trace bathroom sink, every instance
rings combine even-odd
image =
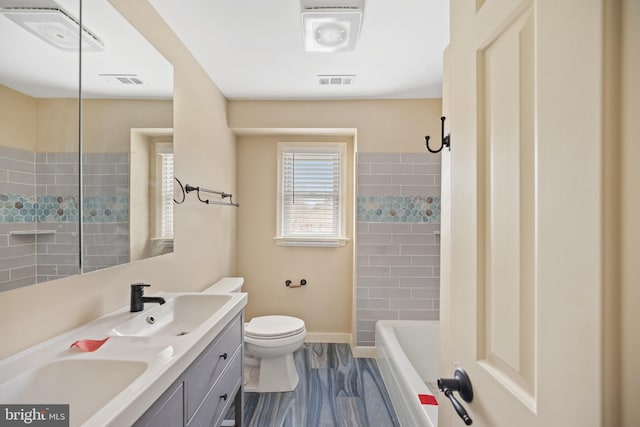
[[[37,369],[23,374],[5,383],[0,385],[0,401],[4,404],[69,404],[72,425],[79,425],[89,418],[98,410],[111,400],[143,373],[147,368],[147,363],[139,361],[120,360],[84,359],[65,359],[46,364]]]
[[[181,295],[169,300],[164,304],[142,312],[138,315],[112,329],[111,334],[121,336],[180,336],[188,334],[212,316],[228,302],[233,298],[229,295],[195,294]]]

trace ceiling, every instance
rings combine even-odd
[[[105,0],[83,1],[83,26],[100,38],[104,45],[104,51],[83,53],[82,82],[84,98],[164,99],[171,98],[173,90],[173,66]],[[75,98],[78,94],[79,61],[77,52],[62,51],[32,34],[0,13],[0,84],[36,98]],[[21,7],[60,8],[75,19],[79,17],[79,0],[0,0],[0,8]],[[144,83],[140,85],[123,85],[112,77],[105,77],[104,75],[136,75]]]
[[[333,53],[304,51],[300,0],[149,0],[193,54],[225,96],[230,99],[374,99],[397,98],[440,98],[442,90],[442,56],[449,34],[448,0],[365,0],[361,32],[354,51]],[[84,1],[83,25],[104,41],[104,52],[88,52],[83,55],[82,83],[84,97],[170,98],[172,91],[172,66],[105,0]],[[78,60],[74,52],[61,52],[0,14],[0,83],[35,97],[75,97],[77,93]],[[19,5],[61,7],[74,17],[79,16],[78,0],[0,0],[0,8]],[[145,84],[135,87],[116,84],[100,74],[136,74]],[[353,85],[319,85],[318,75],[356,75]],[[327,0],[335,2],[344,2],[349,0]]]
[[[354,52],[306,52],[303,47],[300,0],[261,1],[257,0],[149,0],[201,64],[226,97],[230,99],[355,99],[382,98],[440,98],[442,94],[442,56],[449,39],[449,2],[445,0],[366,0],[360,35]],[[356,75],[355,84],[347,86],[319,85],[317,75]],[[349,0],[336,0],[343,4]]]

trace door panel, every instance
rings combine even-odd
[[[479,233],[480,237],[478,291],[479,314],[478,329],[478,359],[493,377],[515,392],[527,406],[534,407],[534,353],[533,314],[535,309],[533,296],[534,236],[534,174],[535,164],[533,130],[533,78],[534,74],[533,51],[534,14],[531,7],[518,17],[485,48],[478,52],[478,121],[479,171],[478,175],[479,205]]]
[[[451,2],[451,43],[447,50],[445,103],[451,129],[451,152],[442,158],[450,172],[443,178],[442,241],[442,351],[444,376],[451,376],[456,365],[466,369],[474,388],[474,401],[465,404],[475,425],[491,427],[512,426],[597,426],[601,419],[601,386],[602,192],[602,131],[601,71],[602,15],[600,0],[585,2],[581,0],[457,0]],[[442,425],[463,425],[454,412],[450,419],[444,416]]]

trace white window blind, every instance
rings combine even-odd
[[[157,209],[158,214],[157,229],[157,238],[169,239],[173,238],[173,184],[174,178],[173,153],[163,144],[157,144],[158,168],[159,172],[157,175],[159,181],[157,186],[159,194],[157,198],[158,202]]]
[[[280,222],[280,237],[284,239],[298,239],[298,244],[306,239],[307,245],[327,239],[336,241],[343,238],[344,170],[343,147],[334,143],[326,146],[281,146],[280,153]]]

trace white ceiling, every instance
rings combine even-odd
[[[83,96],[87,98],[130,98],[139,99],[158,98],[163,99],[173,97],[173,66],[115,10],[106,0],[83,1],[83,25],[103,41],[105,48],[103,52],[84,52],[82,75]],[[34,97],[42,98],[63,97],[78,97],[78,52],[65,52],[54,47],[0,14],[0,84]],[[0,0],[0,7],[59,7],[75,18],[79,17],[79,0]],[[145,83],[139,86],[121,85],[100,76],[100,74],[135,74]]]
[[[353,52],[326,53],[304,51],[299,0],[149,0],[194,55],[228,99],[358,99],[385,98],[441,98],[442,68],[442,53],[448,43],[449,23],[447,0],[366,0],[360,37]],[[104,0],[92,0],[83,4],[83,24],[104,41],[105,51],[83,54],[83,92],[85,97],[166,98],[172,94],[172,66]],[[78,55],[57,50],[0,14],[0,83],[35,97],[73,97],[77,95]],[[355,84],[350,86],[319,86],[318,74],[356,74]],[[139,87],[123,87],[108,82],[98,74],[137,74],[145,83]],[[55,0],[0,0],[0,7],[20,5],[39,6],[56,6]],[[57,4],[74,16],[78,17],[78,0],[57,0]]]
[[[360,38],[353,52],[328,53],[324,52],[306,52],[303,47],[300,0],[149,0],[194,55],[228,99],[346,99],[379,98],[440,98],[442,93],[442,55],[449,38],[449,2],[445,0],[366,0]],[[355,84],[351,86],[320,86],[316,76],[320,74],[356,74]]]

